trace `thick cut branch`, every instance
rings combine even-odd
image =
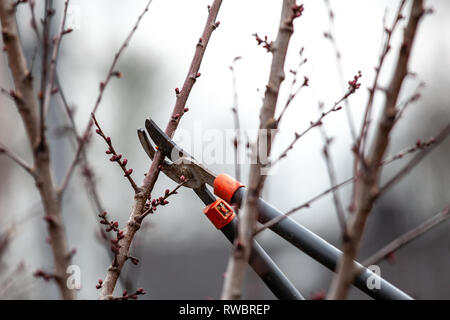
[[[408,62],[416,34],[419,22],[424,13],[423,0],[414,0],[411,9],[409,20],[405,30],[403,40],[397,60],[393,76],[389,84],[383,109],[383,114],[376,132],[373,144],[369,154],[365,161],[366,165],[362,170],[360,179],[356,183],[361,185],[356,188],[357,192],[356,197],[356,211],[352,220],[347,223],[347,227],[348,233],[343,242],[343,254],[338,264],[337,273],[332,283],[328,297],[331,299],[345,299],[355,275],[355,265],[354,261],[357,256],[367,219],[379,194],[378,185],[382,169],[381,164],[389,143],[391,131],[395,122],[397,110],[396,107],[398,98],[403,81],[408,72]]]
[[[136,233],[140,228],[142,220],[142,215],[145,211],[145,204],[151,193],[158,177],[160,169],[160,165],[163,159],[161,152],[157,150],[152,163],[145,178],[140,192],[136,194],[134,200],[127,225],[124,239],[120,242],[121,247],[117,259],[117,265],[109,268],[100,293],[100,299],[111,299],[113,296],[113,292],[123,266],[126,261],[129,254],[130,247]],[[193,59],[181,90],[176,89],[177,97],[176,102],[171,117],[166,128],[165,132],[169,137],[173,136],[181,119],[185,109],[186,103],[192,88],[196,80],[200,76],[199,70],[206,48],[212,33],[218,27],[219,23],[215,21],[222,2],[222,0],[214,0],[213,4],[208,8],[209,12],[207,20],[202,35],[197,44]]]

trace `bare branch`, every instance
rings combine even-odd
[[[391,50],[391,40],[394,33],[399,24],[403,19],[402,12],[407,0],[401,0],[393,22],[391,27],[384,26],[384,31],[386,34],[386,39],[383,46],[382,51],[380,55],[378,64],[375,68],[375,75],[373,83],[371,88],[369,88],[369,96],[365,110],[365,113],[363,117],[363,122],[361,126],[361,131],[356,145],[358,149],[359,154],[364,154],[364,148],[369,126],[369,122],[371,115],[372,108],[375,95],[378,88],[378,83],[382,68],[384,64],[386,58],[388,54]]]
[[[36,17],[35,10],[35,0],[31,0],[29,1],[28,1],[30,9],[31,17],[31,26],[37,37],[38,41],[41,41],[41,37],[39,31]]]
[[[239,56],[234,58],[231,66],[229,67],[231,71],[232,75],[233,97],[233,105],[232,110],[234,122],[235,136],[233,143],[234,147],[234,151],[235,171],[235,176],[238,181],[240,181],[241,173],[241,167],[239,162],[239,158],[240,132],[240,125],[238,109],[238,97],[236,80],[235,69],[235,65],[237,61],[242,58]]]
[[[403,114],[407,108],[409,106],[413,103],[418,101],[421,97],[422,93],[421,92],[424,87],[425,87],[425,83],[424,82],[420,82],[414,92],[407,100],[402,103],[397,107],[398,111],[397,113],[396,120],[397,122],[403,115]]]
[[[287,100],[284,107],[281,112],[276,121],[277,122],[277,126],[279,125],[286,111],[292,102],[301,90],[303,88],[308,86],[309,84],[309,78],[305,76],[301,85],[297,87],[298,88],[294,90],[294,86],[296,85],[298,78],[298,73],[300,69],[303,65],[307,63],[307,58],[303,58],[303,54],[304,48],[302,48],[299,52],[300,57],[300,61],[298,65],[296,70],[290,70],[290,73],[294,74],[293,75],[293,77],[290,88],[290,92]]]
[[[95,114],[99,106],[106,88],[108,84],[113,77],[117,77],[119,78],[123,75],[118,71],[116,69],[116,65],[123,51],[127,48],[143,17],[147,12],[152,0],[149,0],[143,12],[141,13],[132,29],[119,49],[115,54],[113,61],[110,67],[106,77],[104,81],[100,82],[99,89],[99,94],[97,98],[93,108],[90,114]],[[67,186],[78,162],[83,149],[89,138],[90,132],[94,123],[90,118],[82,136],[79,138],[77,150],[71,163],[64,179],[63,180],[66,186]],[[62,194],[66,188],[60,188]]]
[[[354,187],[359,191],[356,195],[356,211],[352,220],[348,222],[347,227],[348,233],[343,242],[343,254],[338,264],[337,271],[328,294],[328,299],[345,299],[347,295],[355,275],[355,265],[354,260],[356,259],[367,219],[379,194],[378,187],[378,181],[382,170],[380,164],[382,161],[390,140],[390,134],[395,122],[397,109],[396,109],[398,97],[405,77],[408,73],[408,63],[419,22],[424,13],[423,0],[414,0],[411,9],[409,20],[404,33],[404,37],[402,42],[392,78],[388,86],[385,103],[383,109],[383,114],[376,132],[374,141],[366,163],[367,167],[362,169],[361,178],[357,180],[356,184],[360,184],[360,187]]]
[[[331,113],[336,112],[342,109],[342,106],[338,105],[345,100],[356,91],[355,87],[350,86],[350,87],[346,93],[339,101],[335,102],[333,106],[325,112],[321,112],[321,114],[316,121],[311,121],[309,127],[304,130],[303,132],[299,133],[296,132],[293,140],[275,160],[269,162],[269,165],[272,166],[276,165],[280,161],[287,156],[289,151],[293,149],[298,140],[306,134],[312,129],[316,127],[321,126],[323,119]],[[360,84],[356,82],[361,76],[360,72],[355,78],[355,85],[358,89]]]
[[[423,160],[423,158],[427,155],[446,139],[450,133],[450,123],[445,127],[441,131],[435,138],[431,138],[427,144],[426,142],[428,148],[421,150],[421,152],[417,154],[411,159],[409,163],[404,166],[397,174],[390,178],[390,180],[383,185],[380,189],[379,193],[382,194],[386,192],[390,188],[398,182],[408,173],[419,163]]]
[[[135,193],[139,193],[140,189],[133,180],[131,176],[133,169],[127,169],[127,165],[128,161],[127,159],[122,159],[122,154],[118,154],[112,144],[111,138],[106,136],[102,130],[98,122],[95,117],[94,113],[90,114],[97,128],[96,133],[102,137],[108,145],[107,154],[113,154],[109,161],[117,162],[120,167],[124,173],[124,176],[127,178],[135,192]]]
[[[15,99],[14,92],[10,92],[12,91],[6,89],[2,87],[0,87],[0,92],[7,97],[13,101],[15,101]]]
[[[148,214],[153,214],[156,210],[159,205],[163,206],[168,204],[167,198],[168,198],[173,195],[178,193],[178,189],[185,185],[189,180],[190,179],[186,179],[180,183],[171,191],[168,189],[165,190],[165,192],[164,196],[162,196],[156,199],[156,198],[151,201],[148,201],[144,207],[144,212],[138,217],[136,219],[141,222]]]
[[[8,157],[15,162],[27,172],[33,176],[35,176],[33,168],[28,164],[20,157],[2,143],[0,141],[0,154],[4,154]]]
[[[241,289],[244,277],[246,267],[251,251],[251,244],[256,223],[257,213],[257,201],[261,192],[266,177],[261,175],[261,171],[264,167],[257,156],[257,163],[250,166],[249,186],[247,194],[239,221],[238,228],[238,236],[235,241],[228,265],[221,297],[223,299],[239,299],[241,296]],[[271,69],[262,107],[260,113],[260,124],[259,129],[268,130],[267,136],[262,137],[258,133],[258,141],[257,146],[261,145],[259,139],[266,139],[265,147],[267,145],[266,155],[269,156],[271,151],[272,133],[270,133],[276,126],[276,121],[274,117],[280,86],[285,77],[284,70],[284,65],[287,51],[290,39],[293,32],[293,20],[301,15],[303,11],[303,5],[297,6],[295,0],[283,0],[282,9],[277,38],[270,46],[270,50],[273,54]],[[254,154],[259,154],[255,147]]]
[[[320,126],[320,130],[324,141],[323,153],[326,164],[331,186],[337,185],[337,181],[336,177],[335,168],[333,161],[330,155],[329,147],[331,143],[332,139],[328,137],[326,132],[323,126]],[[345,234],[346,232],[346,218],[343,207],[342,202],[339,196],[338,189],[333,189],[332,194],[335,207],[342,233]]]
[[[63,36],[71,31],[71,29],[65,31],[65,24],[69,2],[69,0],[66,0],[64,6],[63,15],[61,20],[60,29],[58,33],[53,40],[53,50],[50,63],[48,75],[48,83],[46,84],[46,88],[44,93],[43,102],[43,106],[44,114],[46,114],[49,106],[51,95],[56,92],[54,91],[58,89],[53,86],[55,85],[56,69],[57,62],[61,41]]]
[[[140,192],[136,194],[126,229],[125,237],[121,242],[121,246],[118,258],[118,265],[109,268],[100,293],[100,299],[109,299],[113,297],[113,292],[122,268],[128,257],[131,244],[135,236],[141,225],[140,217],[145,210],[145,204],[157,180],[160,171],[160,167],[163,157],[161,152],[157,151],[145,178]],[[181,90],[177,88],[175,91],[177,96],[176,102],[170,119],[166,127],[165,132],[169,137],[173,136],[183,115],[186,110],[186,103],[195,82],[200,75],[199,70],[206,48],[212,33],[220,24],[216,20],[222,1],[223,0],[214,0],[213,4],[208,8],[209,14],[202,35],[197,44],[193,59]]]
[[[44,17],[42,20],[43,29],[42,46],[42,57],[41,74],[41,78],[40,91],[38,95],[39,99],[39,126],[40,132],[39,136],[38,141],[40,145],[39,148],[41,148],[45,143],[46,138],[45,133],[46,126],[45,123],[45,92],[47,84],[48,74],[48,60],[49,52],[52,46],[50,38],[50,33],[52,16],[56,13],[53,8],[53,0],[45,0],[44,11]]]
[[[345,83],[345,79],[344,74],[342,62],[342,57],[337,43],[336,36],[334,21],[335,16],[329,0],[324,0],[328,11],[329,21],[329,31],[324,33],[325,38],[329,40],[333,47],[337,63],[339,78],[342,90],[344,90],[343,84]],[[352,115],[349,101],[344,99],[345,109],[348,124],[353,141],[356,141],[356,131],[353,117]]]
[[[375,75],[372,86],[369,89],[369,97],[367,102],[359,135],[357,138],[353,147],[353,151],[355,155],[353,166],[354,175],[358,179],[359,166],[365,167],[366,165],[364,161],[365,147],[369,128],[372,109],[376,91],[377,91],[380,74],[386,58],[391,49],[391,40],[394,33],[403,17],[402,12],[407,0],[401,0],[393,22],[391,27],[387,27],[384,18],[383,21],[383,35],[386,34],[386,39],[382,45],[381,51],[378,64],[375,68]],[[351,203],[349,207],[349,211],[352,212],[355,210],[358,190],[357,189],[360,185],[359,183],[355,183],[352,192]]]
[[[85,189],[87,195],[92,200],[94,217],[97,218],[97,214],[104,212],[105,208],[101,200],[97,187],[94,173],[88,160],[85,147],[81,150],[80,161],[81,175],[83,176],[86,188]],[[61,104],[68,118],[70,127],[75,139],[74,143],[72,143],[75,153],[78,147],[78,143],[79,135],[77,127],[73,117],[73,112],[68,103],[62,87],[59,81],[58,74],[55,69],[55,82],[58,89],[58,93],[61,99]],[[105,248],[111,259],[113,259],[114,255],[110,249],[110,241],[113,240],[110,235],[110,233],[105,233]],[[123,287],[130,288],[131,279],[129,273],[125,276],[120,277]],[[67,183],[65,183],[65,187],[61,187],[59,191],[60,197],[62,194],[62,190],[67,189]]]
[[[423,142],[419,139],[417,140],[415,145],[400,151],[394,155],[389,158],[383,160],[380,165],[385,165],[390,163],[396,160],[401,159],[408,155],[408,154],[412,154],[426,149],[436,143],[436,138],[432,137],[427,140]]]
[[[309,208],[313,203],[327,195],[339,189],[344,186],[349,184],[357,180],[356,177],[352,177],[332,186],[313,197],[307,201],[291,209],[282,215],[267,222],[255,230],[254,236],[283,220],[287,217],[299,211],[300,210]],[[429,147],[437,143],[442,143],[444,135],[442,133],[447,132],[443,130],[436,138],[431,138],[425,142],[421,143],[421,147],[417,147],[417,145],[408,149],[405,151],[401,151],[391,158],[384,160],[380,165],[384,166],[390,164],[403,158],[404,157],[399,155],[410,153],[410,149],[417,149],[413,152],[418,152],[422,153],[426,151]],[[380,192],[380,194],[384,194],[386,192]],[[410,167],[410,164],[405,165]],[[423,158],[425,155],[419,157]],[[385,188],[381,188],[382,190]]]
[[[34,160],[35,183],[40,194],[44,209],[48,232],[54,260],[54,278],[63,299],[75,299],[75,291],[67,287],[65,278],[67,268],[70,264],[70,260],[65,228],[62,219],[62,210],[51,172],[49,147],[41,133],[41,119],[39,106],[34,94],[33,85],[33,78],[27,64],[20,41],[15,14],[16,7],[14,1],[0,1],[0,17],[2,28],[2,35],[8,57],[8,61],[14,82],[15,88],[13,96],[24,124]]]
[[[372,265],[377,264],[383,260],[388,256],[393,253],[397,251],[402,247],[424,234],[428,231],[439,225],[445,221],[450,217],[450,205],[446,208],[434,216],[430,218],[418,226],[404,234],[400,236],[378,251],[370,257],[363,262],[363,265],[368,266]]]
[[[281,215],[273,219],[268,221],[255,230],[254,235],[255,236],[261,232],[269,228],[293,214],[297,212],[302,209],[310,208],[311,204],[316,201],[322,198],[332,192],[354,181],[354,178],[350,178],[325,190],[319,194],[313,197],[307,201],[295,207],[288,211],[283,215]]]

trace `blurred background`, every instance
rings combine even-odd
[[[161,127],[165,127],[175,102],[174,87],[181,87],[206,20],[209,1],[154,0],[129,46],[119,61],[118,68],[123,74],[123,79],[114,79],[107,88],[97,116],[105,132],[110,135],[116,148],[128,158],[135,179],[139,184],[151,163],[137,140],[136,129],[143,126],[145,118],[152,117]],[[289,144],[295,132],[304,130],[318,115],[318,102],[324,102],[326,110],[345,93],[346,84],[360,69],[362,73],[362,89],[349,98],[349,107],[358,127],[369,95],[365,88],[371,86],[383,38],[383,16],[390,25],[399,1],[350,0],[330,2],[335,14],[334,36],[342,56],[342,69],[345,82],[341,81],[333,45],[322,34],[330,29],[328,10],[324,1],[304,0],[304,15],[296,20],[285,69],[297,69],[301,47],[308,61],[298,72],[300,80],[305,74],[310,80],[310,86],[301,91],[287,111],[276,139],[273,154],[277,155]],[[219,14],[220,27],[213,33],[200,70],[201,76],[196,83],[187,104],[190,110],[182,119],[177,139],[196,130],[225,132],[233,128],[233,90],[230,66],[236,56],[242,57],[235,65],[240,121],[253,142],[272,56],[257,44],[252,34],[266,35],[272,40],[276,37],[282,1],[242,1],[224,1]],[[149,293],[143,299],[219,299],[231,245],[202,214],[203,204],[190,189],[183,189],[169,200],[170,204],[148,217],[133,246],[133,255],[141,260],[138,266],[127,263],[124,273],[131,289],[142,287]],[[104,79],[114,56],[145,6],[146,1],[97,0],[93,1],[71,0],[71,22],[76,29],[63,39],[58,67],[62,87],[73,110],[77,126],[82,130],[86,124],[98,93],[99,82]],[[51,271],[52,261],[40,199],[31,177],[7,158],[0,156],[0,233],[12,235],[0,262],[0,299],[55,299],[59,298],[56,286],[31,276],[37,268]],[[448,66],[450,62],[450,2],[443,0],[430,0],[425,3],[434,9],[434,14],[426,17],[420,26],[410,63],[410,70],[418,75],[405,80],[400,100],[407,99],[421,81],[426,83],[421,100],[410,106],[393,132],[390,155],[436,134],[450,119]],[[362,261],[393,239],[429,218],[450,203],[450,139],[435,150],[410,174],[381,198],[369,220],[360,255]],[[449,223],[444,223],[396,253],[394,261],[380,263],[381,275],[414,297],[421,299],[450,299],[450,242]],[[79,299],[97,299],[95,286],[99,278],[104,278],[111,260],[105,247],[98,239],[99,219],[78,170],[64,198],[64,214],[70,247],[78,250],[72,262],[80,267],[82,286],[78,294]],[[322,152],[323,142],[319,130],[313,130],[301,140],[267,180],[263,197],[284,212],[330,187]],[[305,297],[329,287],[333,273],[266,230],[257,238]],[[133,193],[118,166],[107,160],[104,142],[95,135],[88,147],[88,159],[93,168],[100,197],[109,215],[125,226],[133,199]],[[332,114],[324,120],[324,128],[334,140],[330,147],[339,182],[352,176],[351,138],[344,110]],[[73,156],[73,146],[61,131],[67,123],[60,99],[54,95],[49,115],[48,133],[51,144],[53,169],[57,181],[61,181]],[[340,247],[340,232],[331,196],[326,196],[310,208],[296,213],[293,218],[335,245]],[[21,120],[13,103],[4,95],[0,95],[0,140],[30,162],[31,156]],[[29,5],[21,5],[18,10],[20,33],[30,64],[37,43],[30,25]],[[245,284],[245,299],[275,299],[250,269]],[[192,142],[181,145],[200,160],[209,140],[202,135],[194,135]],[[394,49],[387,59],[381,83],[388,83],[401,35],[399,28],[393,42]],[[7,89],[13,88],[5,54],[0,57],[0,86]],[[176,184],[161,174],[152,194],[157,197]],[[235,169],[232,162],[207,164],[212,171],[234,175]],[[288,74],[279,98],[279,112],[288,97],[292,74]],[[386,167],[383,174],[384,181],[408,160],[400,160]],[[57,11],[53,25],[55,34],[64,1],[54,1]],[[345,206],[349,204],[351,187],[339,190]],[[223,136],[223,147],[232,151],[232,138]],[[350,298],[367,299],[365,295],[354,289]],[[375,102],[375,117],[383,100],[380,93]],[[242,165],[242,179],[245,184],[248,175],[247,165]],[[37,0],[37,15],[42,16],[42,1]],[[33,71],[39,75],[39,63],[35,63]],[[119,295],[125,282],[121,282],[116,289]]]

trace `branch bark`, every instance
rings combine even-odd
[[[358,253],[362,237],[368,217],[379,194],[378,184],[382,169],[381,164],[390,140],[390,134],[395,122],[397,110],[396,105],[403,81],[408,72],[408,62],[417,31],[419,22],[424,13],[423,0],[414,0],[411,7],[408,23],[404,32],[403,42],[402,42],[392,78],[387,88],[385,102],[383,108],[383,113],[377,129],[372,147],[369,154],[365,160],[365,166],[363,166],[360,178],[357,182],[361,185],[356,188],[357,192],[356,197],[356,211],[353,218],[347,222],[347,233],[343,240],[343,254],[338,264],[336,276],[334,278],[327,298],[332,299],[345,299],[347,295],[355,275],[355,265],[354,261]]]
[[[282,9],[277,39],[270,47],[273,56],[268,84],[266,90],[262,108],[260,112],[260,130],[266,130],[267,134],[264,135],[258,134],[257,144],[253,150],[253,155],[257,159],[256,163],[250,166],[250,171],[248,191],[238,226],[238,235],[233,247],[233,250],[228,264],[221,299],[239,299],[241,296],[241,289],[247,264],[251,251],[251,244],[258,214],[257,209],[257,202],[264,184],[266,176],[261,174],[265,168],[258,155],[258,147],[264,144],[268,148],[264,150],[266,157],[270,156],[272,139],[277,123],[274,117],[280,87],[285,78],[284,65],[290,39],[293,33],[293,22],[294,18],[300,15],[303,10],[303,6],[296,6],[295,0],[283,0]],[[300,14],[296,15],[298,11]]]
[[[145,204],[151,193],[158,177],[160,171],[160,167],[163,157],[160,151],[157,151],[139,192],[135,195],[134,200],[125,231],[125,236],[120,242],[121,247],[117,256],[116,266],[111,265],[108,269],[100,294],[100,299],[112,299],[114,290],[121,271],[129,255],[129,250],[134,238],[142,223],[142,216]],[[214,0],[213,4],[208,8],[209,12],[207,20],[202,35],[197,44],[193,59],[181,90],[177,90],[177,96],[175,105],[173,109],[172,115],[166,127],[165,132],[169,137],[173,136],[183,115],[187,100],[199,74],[200,67],[207,45],[209,42],[212,32],[217,28],[219,24],[216,19],[223,0]]]
[[[17,27],[15,0],[0,1],[0,16],[3,40],[8,58],[9,67],[11,71],[15,87],[14,99],[25,127],[29,143],[32,150],[34,165],[35,182],[43,204],[47,225],[54,261],[54,278],[58,286],[61,296],[65,299],[75,299],[75,291],[68,288],[65,281],[67,268],[70,264],[71,256],[68,250],[66,232],[63,224],[61,203],[54,182],[50,166],[50,152],[49,147],[45,139],[40,140],[40,120],[38,103],[33,90],[33,78],[31,72],[28,68],[21,44]]]
[[[0,154],[4,154],[19,165],[21,167],[28,173],[32,176],[34,176],[34,172],[32,167],[24,160],[14,152],[7,147],[2,143],[0,141]]]

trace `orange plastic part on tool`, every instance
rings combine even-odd
[[[221,229],[224,227],[234,219],[235,215],[234,211],[232,209],[224,200],[219,198],[214,202],[206,207],[203,211],[208,218],[214,225],[217,229]]]
[[[219,174],[214,181],[214,194],[223,199],[227,202],[230,203],[234,193],[240,188],[245,186],[239,182],[232,177],[226,174]]]

